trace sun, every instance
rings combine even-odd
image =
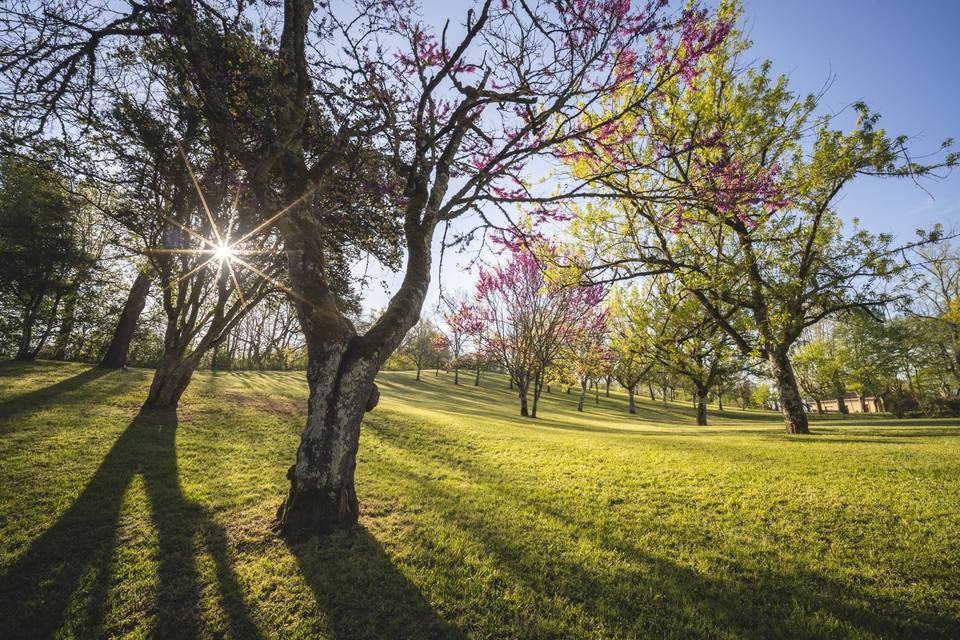
[[[214,251],[215,257],[221,262],[230,260],[234,254],[233,248],[231,246],[223,243],[217,245]]]

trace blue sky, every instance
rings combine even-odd
[[[960,0],[744,0],[746,29],[754,44],[752,52],[759,59],[772,59],[777,71],[788,74],[795,91],[816,92],[831,77],[834,82],[821,104],[826,112],[835,112],[860,99],[883,116],[881,123],[891,135],[911,135],[914,153],[934,152],[945,138],[953,137],[960,141],[960,40],[956,37],[960,21]],[[859,179],[848,188],[838,208],[845,218],[859,217],[863,226],[872,230],[891,232],[904,239],[911,238],[915,229],[938,222],[948,225],[960,224],[960,170],[943,180],[922,182],[929,195],[908,180]]]
[[[881,124],[892,135],[909,135],[914,154],[934,152],[945,138],[954,137],[960,141],[960,40],[956,37],[960,23],[960,0],[744,0],[745,30],[754,44],[751,53],[757,60],[771,59],[777,72],[788,74],[795,92],[817,92],[831,79],[832,85],[820,104],[824,113],[838,113],[861,99],[882,116]],[[845,219],[859,218],[862,226],[877,232],[891,232],[903,240],[912,239],[915,229],[940,222],[947,226],[960,226],[960,170],[941,181],[924,180],[922,189],[908,180],[859,179],[846,190],[837,208]],[[453,25],[461,21],[471,2],[451,0],[443,3],[424,0],[426,21],[440,25],[447,16]],[[442,277],[444,289],[471,288],[472,275],[462,272],[456,255],[446,256]],[[390,298],[378,285],[367,292],[366,309],[381,308]],[[439,276],[435,263],[431,292],[423,312],[430,313],[436,308]],[[403,276],[375,270],[376,280],[383,280],[391,290],[398,286]]]

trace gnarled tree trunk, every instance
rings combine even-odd
[[[327,341],[313,347],[310,352],[307,374],[310,395],[306,427],[302,435],[295,464],[289,469],[287,476],[291,483],[289,494],[278,513],[278,524],[289,541],[296,542],[357,522],[359,512],[354,477],[363,412],[373,409],[380,397],[374,381],[381,362],[372,354],[360,354],[355,339],[348,342]]]
[[[150,277],[148,273],[142,271],[134,281],[116,327],[110,344],[99,366],[110,368],[120,368],[125,366],[131,341],[138,321],[146,302],[150,286]]]
[[[155,372],[147,398],[143,404],[143,408],[156,409],[175,409],[188,386],[196,369],[199,364],[202,353],[194,352],[186,356],[178,349],[165,352],[158,367]]]
[[[809,429],[807,416],[802,401],[797,381],[788,355],[785,350],[769,352],[768,361],[772,375],[778,386],[780,394],[780,405],[784,420],[786,432],[792,434],[809,434]]]
[[[429,284],[431,225],[409,226],[407,232],[408,265],[403,283],[382,316],[366,334],[358,336],[352,324],[341,312],[326,280],[322,247],[301,244],[300,238],[310,239],[314,234],[284,234],[292,250],[289,255],[290,280],[298,294],[298,315],[306,340],[308,356],[307,378],[309,387],[308,416],[294,463],[286,474],[291,483],[288,496],[278,510],[276,527],[288,541],[294,543],[356,523],[359,513],[354,477],[362,418],[365,412],[373,409],[380,398],[374,380],[380,368],[418,319]]]

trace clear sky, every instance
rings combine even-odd
[[[754,45],[752,52],[756,60],[772,59],[776,71],[788,74],[795,92],[818,92],[829,80],[833,83],[820,105],[825,113],[837,113],[861,99],[882,116],[881,124],[892,135],[908,134],[915,154],[934,152],[946,137],[960,138],[960,0],[743,0],[746,31]],[[844,194],[838,208],[844,219],[859,218],[863,226],[873,231],[890,232],[907,241],[916,229],[940,222],[948,226],[960,226],[960,170],[943,180],[922,182],[925,191],[907,180],[858,179]],[[440,25],[445,18],[461,23],[469,0],[424,0],[426,20]],[[465,257],[447,254],[442,277],[444,289],[471,288],[472,275],[462,272]],[[381,308],[390,298],[378,284],[366,292],[365,309]],[[398,286],[403,275],[371,270],[377,282],[383,281],[392,292]],[[423,312],[430,314],[436,309],[439,273],[435,262],[431,292]]]

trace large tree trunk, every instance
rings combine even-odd
[[[632,386],[627,387],[628,401],[628,414],[636,414],[635,391],[635,385],[630,385]]]
[[[786,350],[771,352],[768,358],[768,362],[774,379],[777,383],[780,394],[780,403],[786,432],[792,434],[809,434],[808,421],[798,386],[790,360]]]
[[[154,374],[148,396],[143,405],[144,408],[155,409],[175,409],[188,386],[199,363],[201,354],[195,352],[185,357],[180,353],[175,351],[164,353],[160,363]]]
[[[309,391],[307,422],[297,451],[296,462],[288,469],[289,493],[277,512],[276,528],[291,543],[301,542],[313,536],[356,524],[359,513],[354,477],[362,417],[379,402],[379,392],[374,381],[379,369],[418,319],[430,280],[430,242],[432,228],[417,228],[408,223],[407,232],[408,263],[403,283],[377,322],[362,336],[358,336],[352,324],[341,312],[326,280],[323,247],[317,244],[299,246],[301,239],[314,240],[310,218],[305,221],[307,232],[284,235],[293,250],[288,257],[291,283],[300,296],[297,307],[308,350],[307,376]]]
[[[130,346],[135,329],[146,302],[151,282],[149,274],[145,272],[140,272],[134,281],[114,332],[113,338],[99,366],[111,368],[120,368],[125,366]],[[216,353],[214,358],[216,362]]]
[[[297,453],[296,463],[289,469],[287,476],[291,483],[289,495],[278,511],[278,524],[288,541],[298,542],[356,522],[359,514],[354,475],[362,418],[365,412],[374,408],[379,399],[379,392],[374,382],[380,363],[372,356],[362,357],[350,351],[349,344],[330,342],[312,349],[307,372],[309,398],[307,422]]]

